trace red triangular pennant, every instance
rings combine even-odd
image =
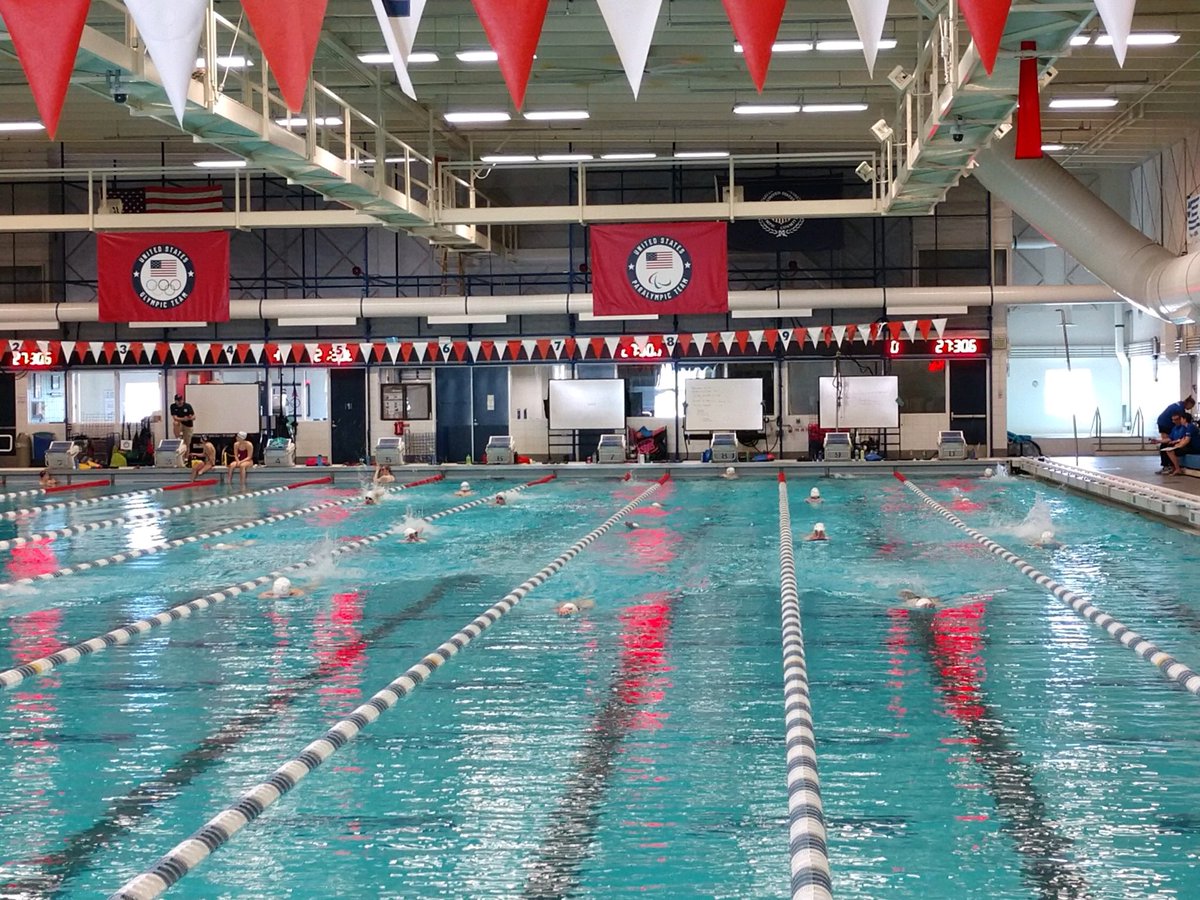
[[[495,345],[494,341],[488,340],[484,340],[480,342],[480,349],[479,358],[485,361],[489,361],[495,358]]]
[[[1011,0],[959,0],[959,7],[963,14],[981,60],[988,74],[992,74],[997,54],[1011,5]]]
[[[858,331],[858,326],[851,324],[845,325],[845,341],[848,343],[852,343]]]
[[[903,326],[902,322],[896,321],[898,322],[889,322],[885,324],[892,341],[893,340],[898,341],[901,337]]]
[[[572,359],[576,358],[577,352],[577,343],[574,337],[567,337],[564,342],[564,346],[562,358],[567,359]]]
[[[1039,86],[1038,81],[1038,61],[1035,55],[1036,41],[1021,41],[1022,56],[1019,66],[1019,101],[1015,119],[1016,135],[1015,159],[1039,159],[1043,157]]]
[[[821,338],[827,347],[833,343],[834,331],[831,326],[824,326],[821,330]]]
[[[928,319],[923,319],[918,321],[917,325],[923,340],[928,340],[932,325],[932,321]]]
[[[764,86],[775,40],[781,23],[786,0],[722,0],[737,41],[741,44],[746,63],[757,89],[761,93]]]
[[[778,330],[774,329],[766,329],[763,333],[763,339],[769,351],[774,351],[778,342]]]
[[[535,52],[547,12],[549,0],[471,0],[493,50],[497,53],[499,67],[517,110],[522,108]]]
[[[592,358],[597,359],[602,358],[605,345],[604,339],[601,336],[596,338],[592,338],[589,343],[592,354]]]
[[[155,346],[153,362],[156,364],[165,364],[171,362],[170,353],[170,345],[166,342],[158,342]]]
[[[552,345],[550,339],[540,339],[536,341],[539,358],[544,359],[550,359],[552,356]]]
[[[242,4],[258,42],[278,84],[280,93],[291,111],[300,111],[306,108],[305,94],[326,10],[327,0],[306,0],[298,3],[293,0],[243,0]]]
[[[711,347],[714,352],[720,352],[722,339],[722,333],[718,332],[712,332],[707,335],[707,344]]]
[[[468,345],[466,341],[455,341],[452,343],[452,347],[454,358],[461,363],[468,355]]]
[[[808,329],[805,327],[797,327],[793,329],[793,338],[796,342],[798,346],[802,349],[808,337]]]
[[[57,0],[51,13],[44,0],[0,0],[0,11],[29,84],[42,121],[51,140],[55,136],[91,0]]]
[[[375,362],[382,362],[387,349],[387,345],[383,343],[374,343],[372,346],[372,353]]]
[[[410,362],[414,348],[412,342],[402,342],[399,348],[401,357],[405,363]]]
[[[520,340],[510,340],[506,342],[507,358],[511,361],[516,361],[520,360],[522,345]]]
[[[734,334],[734,341],[740,352],[744,353],[749,339],[749,331],[736,331]]]

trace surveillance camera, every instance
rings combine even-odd
[[[124,104],[127,102],[128,96],[126,92],[119,90],[114,90],[112,93],[112,98],[115,103],[120,104]]]
[[[964,141],[964,133],[962,127],[962,116],[957,116],[956,121],[951,130],[951,135],[953,142],[960,143]]]

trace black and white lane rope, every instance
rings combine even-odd
[[[0,672],[0,690],[10,689],[30,678],[76,662],[85,656],[97,654],[111,647],[126,644],[137,636],[179,620],[220,603],[270,584],[278,577],[301,571],[364,548],[397,535],[396,525],[384,531],[344,543],[329,553],[311,557],[249,580],[238,583],[177,605],[157,614],[114,629],[104,634],[61,648],[48,655]],[[493,503],[499,493],[514,494],[545,481],[532,482],[479,498],[424,517],[423,521],[431,522],[477,506]],[[396,492],[442,480],[445,476],[440,475],[398,486]]]
[[[788,804],[789,848],[791,871],[791,897],[795,900],[830,900],[833,895],[826,841],[827,836],[819,781],[809,684],[800,611],[789,503],[785,475],[781,472],[778,477],[780,536],[781,605]]]
[[[267,778],[144,871],[111,895],[110,900],[147,900],[158,897],[282,797],[379,717],[411,693],[437,670],[518,604],[529,593],[559,572],[562,568],[661,487],[669,476],[664,475],[608,519],[430,653],[307,746],[301,753],[278,768]]]
[[[1063,604],[1156,667],[1172,682],[1182,687],[1194,696],[1200,697],[1200,675],[1119,621],[1098,609],[1088,600],[1057,582],[986,536],[968,526],[961,520],[918,488],[900,473],[894,472],[895,477],[918,496],[922,501],[995,555],[1018,568],[1021,573],[1048,590]]]
[[[162,492],[164,488],[154,488],[136,490],[85,498],[78,498],[50,503],[38,506],[0,512],[0,518],[7,520],[12,520],[53,510],[88,506],[115,500],[122,500],[149,495]],[[33,493],[42,493],[40,490]]]
[[[192,510],[230,504],[251,498],[293,490],[293,486],[281,486],[212,498],[182,504],[178,506],[144,511],[104,520],[79,524],[58,529],[0,541],[0,551],[6,550],[32,543],[107,529],[126,524],[142,524],[151,520],[169,517]]]

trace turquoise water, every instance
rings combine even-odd
[[[631,516],[642,528],[612,530],[175,887],[171,896],[206,898],[349,896],[438,897],[582,896],[783,897],[789,891],[779,615],[777,486],[772,478],[675,482]],[[978,546],[891,479],[793,479],[790,494],[797,537],[822,520],[832,540],[796,548],[833,882],[838,897],[1191,897],[1200,895],[1200,768],[1195,699]],[[618,509],[646,485],[562,480],[530,489],[504,508],[480,507],[438,521],[419,545],[388,539],[293,577],[306,596],[276,602],[242,596],[0,694],[0,897],[104,896],[152,863],[335,722]],[[1194,667],[1200,665],[1200,609],[1185,585],[1197,558],[1194,538],[1142,518],[1027,482],[925,479],[914,481],[965,519]],[[349,506],[217,539],[256,543],[224,551],[191,546],[0,595],[0,666],[28,660],[172,605],[393,526],[409,510],[423,516],[462,502],[442,484],[415,489],[375,507]],[[54,541],[17,565],[76,564],[137,546],[346,496],[319,486]],[[14,528],[20,535],[184,500],[157,495],[42,514]],[[938,613],[904,609],[894,597],[902,587],[945,599]],[[557,601],[593,597],[595,608],[568,619],[554,614]],[[1049,552],[1028,543],[1049,526],[1066,546]],[[815,482],[826,500],[816,509],[803,502]],[[478,480],[480,491],[512,485]]]

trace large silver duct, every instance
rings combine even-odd
[[[982,185],[1013,208],[1024,219],[1046,235],[1127,300],[1180,324],[1200,317],[1200,253],[1177,258],[1159,244],[1137,230],[1052,159],[1015,160],[1012,134],[977,153],[975,175]]]

